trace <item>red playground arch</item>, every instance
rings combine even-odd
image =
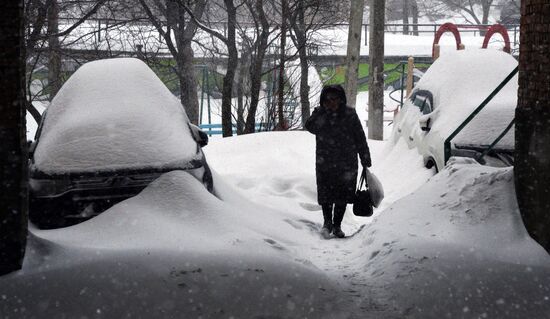
[[[435,46],[439,41],[442,35],[446,32],[451,32],[454,36],[455,37],[457,50],[461,49],[460,48],[461,40],[460,34],[456,25],[452,23],[446,23],[442,25],[441,25],[437,31],[435,35],[435,36],[432,48],[432,57],[435,57]]]
[[[509,36],[506,28],[500,24],[495,24],[490,27],[485,36],[483,43],[482,48],[486,49],[488,45],[490,38],[496,33],[497,33],[501,34],[504,40],[505,44],[503,51],[509,53],[511,52],[511,48],[510,43]]]

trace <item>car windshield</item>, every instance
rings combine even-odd
[[[67,81],[48,107],[47,116],[44,120],[34,158],[36,170],[51,174],[62,173],[107,171],[120,169],[162,168],[179,167],[186,165],[197,156],[197,145],[193,139],[188,125],[189,121],[179,101],[160,80],[142,61],[135,59],[108,59],[89,63],[84,65]]]

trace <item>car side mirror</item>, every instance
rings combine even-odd
[[[420,116],[419,122],[421,130],[425,132],[429,132],[431,129],[430,125],[431,119],[429,116],[422,116],[421,118]]]
[[[199,147],[203,147],[207,145],[209,139],[208,134],[203,131],[197,126],[193,124],[190,123],[189,126],[191,130],[194,140],[201,146]]]

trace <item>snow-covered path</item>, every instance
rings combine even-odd
[[[443,318],[518,318],[524,316],[541,318],[550,316],[549,258],[546,252],[526,234],[515,201],[512,170],[483,167],[470,160],[454,160],[447,169],[432,178],[434,172],[424,168],[420,154],[400,143],[388,149],[385,142],[369,141],[374,164],[372,170],[381,179],[386,191],[386,198],[372,219],[354,217],[349,204],[342,228],[348,234],[359,233],[345,239],[323,240],[318,234],[322,221],[320,207],[316,204],[314,158],[314,137],[306,132],[272,132],[212,141],[206,151],[211,167],[226,181],[242,192],[249,200],[285,214],[286,219],[303,237],[290,239],[301,243],[290,249],[305,263],[313,265],[338,284],[346,318]]]
[[[242,192],[245,197],[258,204],[291,214],[294,218],[291,222],[292,226],[304,232],[304,239],[292,238],[302,243],[295,253],[325,272],[328,276],[340,284],[345,298],[350,304],[346,308],[351,318],[363,318],[365,313],[374,313],[385,318],[399,317],[388,293],[369,284],[370,280],[366,272],[360,268],[367,262],[361,259],[365,248],[359,235],[367,231],[371,218],[354,217],[349,204],[343,223],[343,229],[349,237],[345,239],[323,240],[318,234],[322,221],[321,209],[316,200],[315,165],[315,137],[307,132],[274,132],[235,137],[227,139],[213,139],[205,151],[211,167],[227,182]],[[386,149],[386,142],[378,141],[369,141],[374,165],[372,169],[375,173],[384,177],[383,182],[387,191],[386,197],[378,212],[387,207],[397,199],[415,190],[431,176],[432,172],[422,168],[422,162],[417,153],[401,145],[391,150]],[[401,176],[409,176],[405,181]]]

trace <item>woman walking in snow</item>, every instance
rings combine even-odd
[[[371,167],[371,159],[366,137],[355,109],[348,107],[344,89],[339,85],[330,85],[323,87],[320,98],[320,106],[315,108],[312,114],[305,124],[306,129],[316,136],[316,174],[318,198],[318,202],[322,207],[324,222],[321,233],[325,238],[329,238],[331,233],[340,238],[346,237],[341,228],[341,226],[347,203],[353,203],[356,188],[358,167],[357,154],[363,167]]]

